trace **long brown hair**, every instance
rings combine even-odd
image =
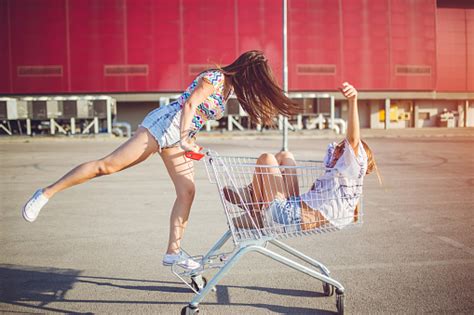
[[[375,170],[377,173],[378,178],[379,176],[379,181],[381,181],[380,175],[378,173],[377,165],[375,160],[374,155],[371,149],[365,141],[361,139],[362,140],[360,140],[365,151],[367,155],[367,168],[366,173],[367,175],[371,173]],[[344,140],[337,144],[336,149],[337,150],[344,150],[345,145],[346,141]]]
[[[276,114],[281,114],[287,116],[298,113],[299,105],[288,98],[283,92],[276,82],[267,60],[262,51],[252,50],[242,54],[232,63],[226,66],[219,68],[224,74],[226,79],[226,83],[231,85],[240,104],[254,122],[270,125]]]

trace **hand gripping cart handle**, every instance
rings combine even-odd
[[[190,159],[192,159],[198,161],[202,159],[205,155],[204,153],[191,151],[186,151],[185,154],[186,157]],[[199,147],[199,151],[202,151],[203,149],[203,147]]]

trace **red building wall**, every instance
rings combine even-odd
[[[465,91],[467,88],[467,75],[466,71],[467,67],[466,19],[465,9],[451,8],[444,8],[439,10],[437,15],[439,28],[438,35],[438,88],[442,90],[453,91]]]
[[[9,16],[7,8],[7,2],[3,1],[0,1],[0,93],[10,92],[12,90],[11,85],[10,57],[9,48],[10,50],[9,40],[10,42],[9,33]]]
[[[0,4],[0,93],[55,93],[180,91],[191,81],[196,73],[209,66],[229,63],[242,52],[251,49],[261,49],[266,53],[277,77],[281,80],[282,68],[282,10],[280,1],[270,0],[2,0]],[[289,89],[295,91],[334,90],[344,79],[352,82],[362,90],[411,90],[474,91],[474,14],[472,9],[456,9],[436,8],[435,0],[288,0]]]
[[[466,23],[467,55],[467,65],[466,69],[467,73],[467,90],[474,91],[474,8],[469,10],[465,10],[466,14]]]

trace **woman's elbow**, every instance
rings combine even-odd
[[[358,147],[360,140],[360,138],[358,137],[352,137],[348,136],[347,139],[348,143],[350,144],[352,148],[356,149]]]
[[[194,111],[197,106],[192,103],[194,102],[192,102],[188,100],[189,101],[184,102],[183,106],[183,110],[190,111]]]

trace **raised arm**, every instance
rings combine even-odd
[[[341,88],[341,91],[348,101],[349,105],[349,111],[347,131],[346,138],[356,154],[358,153],[358,145],[360,142],[360,129],[357,99],[358,92],[354,87],[347,82],[344,82]]]
[[[190,96],[183,105],[181,117],[180,128],[180,145],[183,150],[188,151],[198,151],[198,146],[193,143],[188,137],[193,117],[195,116],[195,112],[198,105],[202,103],[205,99],[215,92],[214,86],[210,83],[203,79],[200,79],[197,86],[193,91]]]

